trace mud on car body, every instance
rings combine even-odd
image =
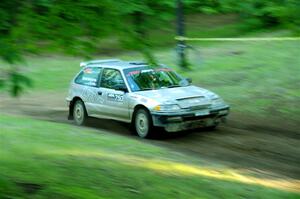
[[[67,98],[69,109],[69,119],[74,119],[76,124],[81,125],[85,123],[88,117],[92,117],[110,119],[121,121],[133,124],[138,135],[143,138],[148,137],[154,133],[152,130],[154,126],[165,128],[166,131],[173,132],[201,127],[216,128],[220,122],[224,121],[229,112],[229,106],[216,94],[208,90],[192,85],[190,80],[182,77],[170,68],[162,65],[153,68],[142,62],[114,60],[95,60],[79,63],[82,68],[72,81]]]

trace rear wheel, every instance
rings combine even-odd
[[[138,109],[135,115],[134,123],[135,129],[139,137],[143,138],[147,138],[151,136],[152,132],[152,128],[153,126],[151,117],[148,111],[144,109]]]
[[[74,105],[73,111],[73,115],[75,124],[80,125],[84,125],[86,122],[87,118],[87,114],[84,104],[81,100],[77,100]]]

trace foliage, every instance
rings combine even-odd
[[[207,14],[230,13],[238,13],[242,19],[246,23],[244,27],[250,30],[261,28],[266,28],[281,25],[283,25],[292,29],[299,33],[300,19],[300,0],[245,0],[241,1],[231,0],[206,0],[202,1],[192,0],[185,0],[186,12],[189,13],[203,13]]]
[[[0,88],[6,82],[22,76],[21,74],[14,77],[9,77],[10,75],[20,73],[20,69],[15,66],[22,61],[22,56],[27,53],[35,53],[48,52],[65,53],[88,58],[99,51],[99,49],[105,49],[107,46],[101,46],[101,41],[107,38],[117,38],[123,48],[138,51],[145,55],[149,62],[154,64],[156,61],[151,50],[152,46],[156,39],[149,37],[149,31],[157,29],[163,29],[165,22],[170,22],[174,19],[176,2],[167,0],[156,1],[146,0],[122,0],[118,1],[110,0],[81,0],[77,1],[67,0],[62,1],[50,0],[2,0],[0,6],[0,43],[1,47],[0,56],[3,60],[11,64],[10,70],[0,68]],[[243,1],[227,0],[206,0],[202,1],[192,0],[183,0],[186,14],[199,13],[211,14],[230,13],[238,13],[243,20],[245,20],[246,29],[254,29],[282,25],[300,32],[300,2],[297,0],[247,0]],[[17,81],[13,81],[4,85],[11,85],[15,88],[10,90],[12,91],[16,89],[15,94],[19,93],[21,87],[15,84],[23,83],[28,84],[26,79],[22,78]]]
[[[300,20],[299,22],[300,14],[300,2],[297,0],[270,0],[266,1],[256,0],[249,0],[240,2],[239,7],[239,12],[242,18],[246,19],[246,22],[249,22],[249,28],[253,29],[254,28],[270,27],[279,25],[290,26],[296,27],[300,25]]]
[[[44,50],[42,48],[55,49],[59,52],[89,57],[97,51],[100,39],[110,36],[117,36],[125,48],[137,50],[144,54],[151,64],[156,62],[150,51],[151,47],[146,35],[148,29],[159,25],[159,22],[165,19],[169,19],[169,12],[164,12],[170,8],[169,1],[154,2],[149,0],[140,1],[136,0],[130,1],[123,0],[119,1],[106,0],[102,1],[89,0],[75,1],[68,0],[64,1],[40,0],[31,1],[9,0],[3,0],[0,6],[0,43],[2,47],[0,55],[1,58],[11,64],[10,73],[1,68],[2,73],[9,74],[2,78],[1,82],[11,80],[12,90],[13,95],[19,94],[22,87],[15,84],[24,83],[28,84],[27,79],[16,70],[16,63],[21,60],[23,53],[38,53]],[[137,23],[138,12],[142,16]],[[160,11],[164,14],[159,15]]]

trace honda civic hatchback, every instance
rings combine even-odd
[[[154,132],[152,127],[162,127],[168,132],[174,132],[203,127],[214,128],[224,121],[229,113],[229,105],[224,102],[221,97],[210,91],[191,84],[191,80],[183,77],[170,68],[162,65],[156,67],[150,66],[146,63],[134,61],[108,60],[94,60],[80,63],[81,69],[72,81],[70,87],[66,100],[69,108],[69,119],[73,119],[77,125],[83,125],[87,121],[88,117],[111,119],[132,124],[138,136],[145,138],[151,136]]]

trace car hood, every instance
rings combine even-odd
[[[197,104],[205,103],[210,103],[211,98],[219,97],[214,93],[212,92],[202,88],[195,86],[187,86],[185,87],[167,88],[163,89],[144,91],[140,91],[135,93],[139,95],[156,101],[161,104],[169,104],[182,102],[186,100],[189,100],[194,99],[194,102],[190,101],[192,103],[199,103]],[[202,99],[199,101],[195,101],[197,99]]]

